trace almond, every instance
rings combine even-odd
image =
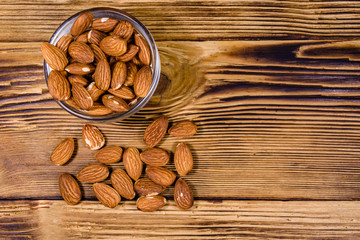
[[[56,48],[57,47],[63,51],[65,53],[67,53],[68,49],[68,48],[70,44],[74,39],[73,36],[69,35],[70,34],[66,34],[64,35],[60,38],[56,44]]]
[[[90,63],[94,61],[94,55],[91,49],[86,43],[78,42],[72,42],[69,47],[68,51],[70,56],[76,61],[82,63]]]
[[[60,49],[54,46],[49,43],[45,42],[44,41],[41,45],[41,48],[42,54],[45,60],[50,67],[55,70],[59,71],[64,70],[65,66],[68,64],[68,60],[64,52]]]
[[[139,47],[135,45],[131,44],[129,44],[127,48],[127,52],[124,54],[118,57],[117,58],[118,61],[127,62],[131,60],[138,52],[139,51]]]
[[[90,64],[80,63],[74,62],[76,63],[72,63],[67,66],[66,66],[65,70],[71,74],[78,75],[85,75],[93,73],[95,71],[95,67],[94,66]]]
[[[107,146],[98,151],[97,152],[94,156],[97,161],[101,163],[108,164],[116,163],[120,161],[122,156],[123,151],[121,147],[115,146]]]
[[[105,37],[100,43],[100,47],[104,52],[105,53],[111,56],[119,56],[123,54],[127,51],[127,44],[125,40],[117,36],[107,36],[109,37]]]
[[[180,176],[183,176],[187,174],[192,170],[193,166],[193,159],[192,154],[188,146],[184,143],[181,143],[177,145],[174,156],[174,160],[175,166],[177,171]]]
[[[100,43],[107,35],[105,33],[92,29],[94,30],[90,30],[88,34],[88,42],[94,44],[99,45]]]
[[[102,17],[104,18],[100,18],[94,19],[92,26],[93,28],[103,32],[109,32],[113,30],[116,26],[118,24],[118,20],[113,18]]]
[[[75,146],[73,138],[66,138],[59,144],[57,146],[53,151],[50,158],[53,163],[57,165],[62,165],[66,163],[71,157],[73,155]]]
[[[93,100],[94,101],[96,101],[101,97],[99,96],[103,95],[106,91],[100,89],[96,86],[95,82],[93,82],[88,85],[87,89],[90,95]]]
[[[71,95],[70,86],[70,85],[66,77],[58,71],[54,70],[52,70],[49,75],[48,78],[48,87],[50,95],[56,99],[61,101],[69,99]]]
[[[118,23],[113,32],[114,35],[118,36],[123,39],[128,40],[130,38],[134,31],[134,29],[131,23],[125,20],[123,20]]]
[[[79,84],[73,84],[72,87],[72,92],[73,98],[75,102],[81,109],[86,109],[84,110],[90,109],[93,105],[93,101],[91,97],[89,92],[87,91],[85,87]]]
[[[87,43],[88,41],[88,37],[89,31],[87,31],[83,33],[78,36],[75,41],[78,42]]]
[[[129,147],[124,152],[123,157],[123,161],[126,171],[131,178],[135,180],[137,180],[141,175],[143,167],[143,164],[141,160],[140,159],[140,154],[137,148]]]
[[[90,124],[86,124],[83,126],[82,133],[82,137],[84,142],[89,149],[93,150],[97,150],[104,146],[105,142],[104,136],[102,134],[96,126]]]
[[[124,86],[121,86],[118,90],[110,89],[107,91],[115,96],[120,97],[120,98],[129,100],[134,98],[135,96],[135,95],[132,90],[128,87]]]
[[[138,209],[144,212],[150,212],[155,211],[166,205],[166,201],[165,197],[158,195],[154,195],[156,196],[143,196],[139,197],[136,203]]]
[[[130,62],[128,63],[127,64],[127,77],[124,83],[125,86],[133,86],[135,78],[135,76],[138,70],[136,65],[134,63]]]
[[[113,68],[111,83],[111,88],[115,90],[120,88],[125,81],[126,80],[127,68],[126,64],[123,62],[116,62]]]
[[[165,150],[157,148],[151,148],[142,152],[140,155],[141,160],[146,164],[153,166],[164,166],[168,163],[170,158],[168,152],[165,151]]]
[[[98,63],[101,59],[106,58],[106,56],[104,52],[102,51],[100,47],[95,44],[90,44],[90,48],[91,48],[94,54],[95,62],[96,63]]]
[[[197,126],[191,121],[183,121],[176,124],[169,129],[168,133],[173,136],[181,138],[188,137],[192,136],[197,133]]]
[[[102,58],[97,64],[94,76],[95,82],[98,88],[102,90],[106,90],[110,87],[111,79],[111,75],[110,66],[106,58]]]
[[[176,176],[174,172],[168,169],[161,167],[152,166],[148,166],[146,169],[146,173],[149,177],[151,180],[160,185],[164,186],[168,186],[172,185],[175,180]]]
[[[65,103],[71,107],[76,109],[80,109],[80,108],[76,103],[73,98],[69,98],[71,99],[65,100]]]
[[[106,95],[102,96],[102,103],[107,107],[113,111],[120,112],[125,112],[129,110],[130,108],[126,102],[122,99],[118,97],[114,96],[110,94],[104,94]]]
[[[103,181],[107,178],[109,174],[109,170],[107,166],[103,164],[99,163],[94,163],[96,164],[91,164],[81,169],[77,175],[77,179],[82,182],[87,183],[94,183]]]
[[[191,208],[193,205],[194,200],[192,191],[186,181],[181,178],[179,178],[176,182],[174,190],[174,200],[178,208],[183,210]]]
[[[124,170],[120,169],[117,169],[113,171],[110,178],[111,178],[111,181],[112,185],[117,191],[121,196],[129,200],[134,198],[135,196],[135,192],[133,188],[133,183],[131,179],[126,173]]]
[[[92,22],[93,18],[93,14],[86,12],[83,13],[79,15],[79,16],[75,21],[71,29],[71,35],[76,36],[80,35],[82,33],[89,27]]]
[[[138,56],[141,63],[148,66],[149,64],[150,66],[151,58],[151,52],[149,47],[147,43],[144,38],[142,38],[139,34],[135,34],[134,36],[135,44],[139,47]]]
[[[139,194],[141,196],[146,195],[150,196],[157,195],[161,193],[166,189],[165,187],[155,183],[150,179],[146,178],[141,178],[136,181],[134,185],[134,189],[138,195]]]
[[[92,107],[88,110],[86,110],[86,113],[91,114],[89,115],[102,116],[107,115],[112,113],[113,111],[110,109],[106,107],[102,104],[97,102],[95,102],[93,106],[94,107]]]
[[[103,183],[96,183],[94,184],[93,185],[93,190],[95,195],[100,202],[105,206],[110,208],[114,208],[120,203],[121,199],[120,195],[118,193],[115,189],[108,185]]]
[[[134,80],[134,91],[137,96],[142,97],[146,97],[151,87],[152,83],[152,72],[150,67],[146,66],[143,66],[136,74]]]
[[[152,148],[158,144],[164,136],[166,133],[168,126],[168,119],[166,116],[162,115],[162,116],[152,122],[146,129],[144,133],[144,141],[147,146],[151,148]]]
[[[142,64],[137,56],[136,56],[132,58],[131,62],[138,66],[142,66],[144,64]]]
[[[58,185],[59,183],[59,189],[62,197],[66,202],[66,203],[70,205],[74,205],[80,202],[81,198],[81,191],[78,183],[70,174],[66,173],[62,173],[59,178]]]
[[[80,75],[70,75],[68,78],[69,82],[72,84],[79,84],[83,86],[89,85],[88,84],[88,80],[84,77]]]

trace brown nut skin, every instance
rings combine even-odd
[[[165,135],[168,127],[168,119],[166,116],[162,115],[162,116],[152,122],[146,129],[144,133],[144,138],[143,138],[146,145],[151,148],[155,147],[161,140]]]
[[[107,166],[103,164],[99,163],[94,163],[96,164],[91,164],[85,167],[79,171],[77,175],[77,179],[81,182],[86,183],[94,183],[103,181],[107,178],[109,174],[109,170]]]
[[[74,152],[75,146],[74,139],[72,138],[66,138],[59,144],[57,146],[53,151],[50,158],[52,162],[56,165],[63,165],[70,160],[70,159]]]
[[[165,197],[158,195],[154,195],[156,196],[143,196],[139,197],[136,203],[138,209],[144,212],[150,212],[158,210],[166,204],[166,201]]]
[[[70,174],[66,173],[62,173],[59,178],[59,189],[62,196],[66,203],[70,205],[75,205],[80,202],[81,198],[81,191],[78,183]]]
[[[193,205],[194,200],[192,191],[191,189],[184,179],[180,178],[176,181],[174,191],[174,200],[176,204],[179,209],[184,210],[191,208]]]
[[[153,182],[151,179],[147,178],[141,178],[137,180],[134,185],[134,188],[137,194],[141,196],[146,195],[148,196],[157,195],[165,191],[166,187],[160,185]]]
[[[169,169],[162,167],[148,166],[146,169],[146,173],[152,181],[153,181],[158,184],[166,187],[172,185],[176,178],[176,174],[172,171]]]

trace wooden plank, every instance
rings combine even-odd
[[[161,54],[163,76],[159,92],[144,109],[129,119],[120,122],[96,123],[104,133],[109,145],[133,146],[145,149],[142,139],[143,131],[153,118],[164,112],[174,122],[184,119],[193,119],[199,126],[199,133],[193,137],[185,140],[194,152],[195,162],[194,169],[187,178],[194,189],[196,198],[277,199],[360,199],[359,145],[360,141],[359,80],[359,53],[355,52],[357,41],[338,42],[310,41],[218,41],[195,42],[186,41],[166,41],[158,43]],[[75,174],[86,164],[94,162],[93,153],[84,147],[81,137],[81,128],[85,121],[71,116],[52,101],[43,78],[41,57],[38,42],[30,43],[0,43],[0,50],[6,60],[1,60],[0,133],[1,140],[0,199],[59,199],[57,180],[60,173],[64,171]],[[78,138],[78,148],[76,156],[68,165],[61,167],[55,166],[48,160],[52,150],[65,136]],[[168,135],[159,146],[173,152],[179,140]],[[93,199],[91,185],[83,185],[86,199]],[[165,195],[172,196],[172,188]],[[112,166],[122,167],[122,163]],[[169,168],[174,168],[172,161]]]
[[[188,211],[179,211],[172,201],[160,211],[145,213],[138,211],[133,201],[122,203],[114,209],[103,207],[100,203],[87,201],[75,206],[66,205],[63,201],[39,201],[16,201],[12,202],[2,201],[0,209],[0,238],[5,239],[13,238],[20,239],[127,239],[133,238],[142,239],[231,239],[242,237],[249,239],[355,239],[360,238],[360,220],[359,202],[328,201],[322,202],[292,201],[288,202],[274,201],[228,201],[218,202],[196,201],[194,207]]]
[[[0,41],[40,41],[48,40],[54,30],[66,19],[77,12],[86,9],[96,7],[112,7],[126,11],[141,20],[149,29],[157,40],[183,40],[256,39],[349,39],[358,39],[360,35],[359,15],[360,1],[275,1],[271,0],[257,1],[246,0],[242,1],[170,1],[164,0],[158,1],[140,0],[126,1],[104,0],[93,2],[82,0],[76,2],[63,0],[51,1],[16,1],[16,5],[12,0],[2,0],[0,4],[0,26],[1,32]]]

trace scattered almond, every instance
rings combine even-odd
[[[126,173],[124,170],[120,169],[115,169],[111,174],[111,181],[112,185],[122,197],[123,197],[130,200],[134,198],[135,196],[135,192],[133,187],[133,183],[131,179]]]
[[[50,158],[53,163],[57,165],[62,165],[69,161],[69,160],[73,154],[75,146],[74,139],[72,138],[66,138],[58,145],[57,146],[53,151]]]
[[[87,183],[94,183],[103,181],[107,178],[109,174],[109,170],[107,166],[103,164],[99,163],[94,163],[96,164],[91,164],[81,169],[77,175],[77,179],[82,182]]]
[[[144,212],[150,212],[155,211],[166,205],[166,201],[165,197],[158,195],[154,195],[156,196],[140,196],[136,202],[137,208],[140,210]]]
[[[100,132],[98,128],[93,125],[89,124],[85,124],[83,127],[82,132],[82,137],[84,142],[89,149],[93,150],[97,150],[104,146],[105,142],[105,139],[101,132]]]
[[[189,186],[184,179],[180,178],[176,181],[176,182],[174,190],[174,200],[178,208],[183,210],[191,208],[193,205],[194,200],[192,191]]]
[[[164,136],[166,133],[168,126],[168,119],[166,116],[162,115],[162,116],[152,122],[146,129],[144,133],[144,141],[147,146],[151,148],[155,147],[161,140]]]
[[[139,194],[141,196],[146,195],[150,196],[157,195],[161,193],[166,189],[165,187],[155,183],[150,179],[148,178],[141,178],[136,181],[134,185],[134,189],[138,195]]]
[[[116,163],[120,161],[122,156],[123,151],[121,147],[115,146],[107,146],[97,151],[97,152],[94,156],[97,161],[101,163],[108,164]]]
[[[142,152],[140,155],[141,160],[146,164],[150,165],[151,166],[165,166],[169,161],[170,157],[167,151],[157,148],[151,148]]]
[[[80,202],[81,198],[81,191],[78,183],[70,174],[66,173],[62,173],[59,178],[59,181],[58,181],[60,193],[62,197],[66,202],[67,204],[71,205],[75,205]]]
[[[120,195],[119,194],[115,189],[108,185],[103,183],[96,183],[94,184],[93,185],[93,190],[95,195],[100,202],[105,206],[110,208],[114,208],[120,203],[121,199]]]
[[[146,173],[152,181],[153,181],[158,184],[166,187],[172,185],[176,178],[176,176],[174,172],[168,169],[163,167],[149,166],[146,169]]]
[[[128,147],[124,152],[123,157],[123,161],[126,171],[131,178],[135,180],[137,180],[141,175],[143,167],[143,164],[141,160],[140,159],[140,154],[137,148],[132,147]]]
[[[174,160],[175,166],[177,171],[180,176],[183,176],[187,174],[192,170],[193,166],[193,158],[190,150],[186,143],[181,143],[177,145],[174,156]]]
[[[169,134],[176,137],[183,138],[192,136],[197,133],[197,126],[191,121],[183,121],[181,122],[180,122],[171,127],[168,132]]]

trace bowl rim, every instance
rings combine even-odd
[[[133,26],[142,36],[146,41],[150,48],[152,57],[151,66],[153,78],[151,87],[146,97],[140,99],[131,107],[129,111],[125,112],[115,112],[109,115],[100,116],[87,114],[87,113],[72,107],[64,102],[53,98],[61,107],[69,113],[75,116],[86,120],[97,121],[105,121],[116,120],[120,121],[125,119],[135,114],[146,105],[155,92],[160,79],[161,69],[161,64],[158,50],[154,39],[149,30],[136,18],[130,14],[124,11],[115,8],[103,7],[97,7],[83,10],[74,14],[61,23],[59,27],[55,30],[50,39],[49,43],[56,46],[56,38],[63,36],[65,34],[59,35],[62,29],[68,25],[70,21],[75,20],[81,14],[85,12],[95,13],[102,12],[108,12],[116,15],[120,15],[125,16],[123,20],[130,20],[131,24],[135,23],[140,26],[140,28]],[[43,66],[46,84],[48,85],[48,77],[51,69],[44,59],[44,64]]]

